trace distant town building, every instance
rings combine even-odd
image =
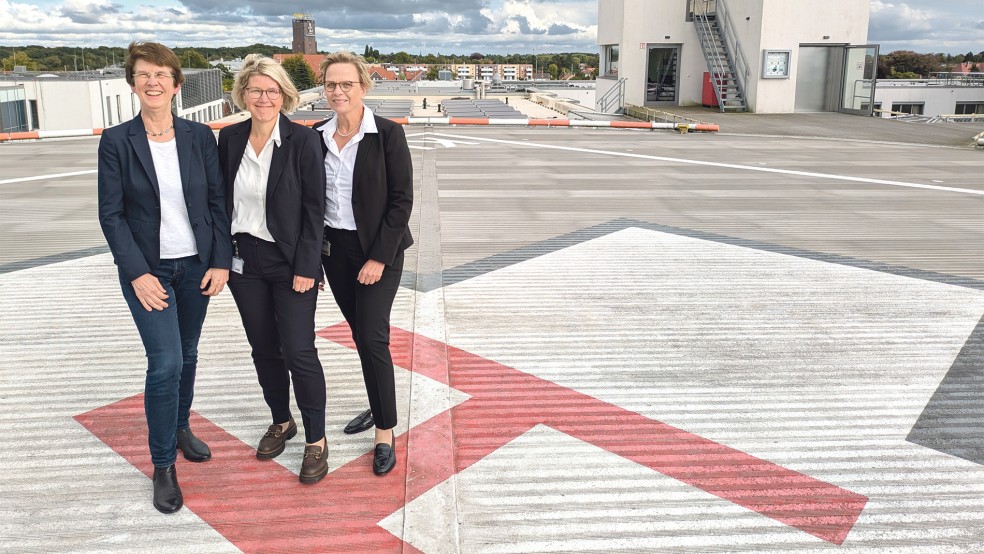
[[[304,14],[296,13],[293,17],[292,24],[293,30],[292,53],[298,54],[312,55],[317,53],[317,44],[315,34],[315,22],[313,18]]]
[[[235,59],[227,60],[223,59],[210,61],[209,63],[212,67],[216,67],[220,64],[223,65],[234,74],[242,70],[245,61],[241,58],[237,58]]]
[[[126,81],[122,70],[97,72],[32,72],[0,75],[0,110],[2,117],[3,131],[10,132],[38,130],[52,131],[103,128],[111,127],[133,118],[139,111],[139,102]],[[204,123],[223,117],[222,72],[217,69],[184,69],[185,81],[175,98],[172,108],[180,117]]]

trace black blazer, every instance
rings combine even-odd
[[[325,169],[319,147],[320,135],[307,127],[294,123],[281,113],[280,124],[281,146],[274,146],[266,193],[266,224],[277,245],[292,266],[295,275],[320,280],[322,273],[320,256],[323,233],[325,205]],[[219,156],[226,185],[227,213],[231,220],[234,203],[234,184],[248,141],[253,121],[249,120],[221,129],[218,140]]]
[[[123,277],[130,281],[153,271],[160,262],[160,235],[161,217],[159,185],[143,121],[139,114],[131,120],[103,131],[98,150],[98,208],[100,224],[116,263]],[[226,200],[214,134],[206,125],[179,118],[174,115],[174,132],[186,205],[200,259],[212,268],[229,269],[231,265],[230,224],[225,207]]]
[[[414,243],[409,228],[409,222],[413,201],[413,173],[411,157],[402,126],[387,119],[373,115],[378,133],[366,133],[359,144],[354,169],[352,204],[358,234],[364,254],[369,258],[390,266],[397,255]],[[314,125],[314,130],[318,132],[323,157],[328,155],[328,148],[321,135],[321,130],[327,121]]]

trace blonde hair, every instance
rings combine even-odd
[[[300,99],[300,94],[287,73],[279,63],[272,59],[261,54],[250,54],[245,58],[242,70],[237,74],[231,95],[234,103],[241,109],[246,109],[245,95],[250,78],[259,75],[268,77],[275,81],[281,89],[283,101],[281,111],[285,113],[293,112],[298,106]]]
[[[319,83],[323,84],[325,80],[325,75],[327,70],[331,65],[339,63],[346,63],[354,65],[357,71],[359,78],[359,82],[365,91],[369,91],[374,85],[369,73],[368,64],[363,56],[355,54],[349,51],[339,51],[326,56],[319,66]]]

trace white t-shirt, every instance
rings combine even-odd
[[[196,255],[198,252],[186,205],[180,173],[180,167],[176,144],[176,140],[172,138],[169,142],[159,143],[148,140],[160,191],[161,218],[160,239],[160,259],[173,259]]]

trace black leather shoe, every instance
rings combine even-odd
[[[343,431],[346,434],[354,434],[363,432],[373,427],[374,426],[374,422],[371,411],[368,409],[358,415],[347,424]]]
[[[202,462],[210,460],[211,456],[210,450],[206,443],[194,436],[190,428],[177,430],[177,448],[182,452],[185,459],[194,462]]]
[[[395,431],[391,439],[391,444],[380,443],[375,445],[373,465],[373,471],[376,475],[381,476],[390,472],[395,466],[396,461],[395,444]]]
[[[173,464],[166,468],[155,467],[153,478],[154,493],[153,494],[153,504],[156,509],[162,513],[169,514],[178,511],[183,505],[183,497],[177,481],[175,465]]]
[[[256,453],[257,459],[269,459],[274,458],[284,451],[287,440],[293,438],[297,433],[297,427],[295,422],[291,416],[288,422],[288,426],[286,430],[282,430],[279,424],[270,425],[267,431],[260,441]]]

